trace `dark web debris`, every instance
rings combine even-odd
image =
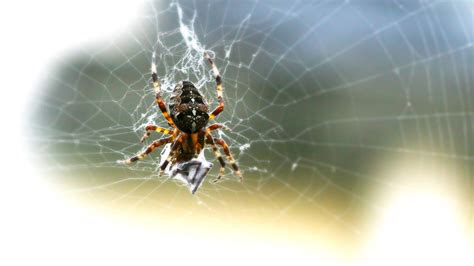
[[[204,157],[204,153],[202,151],[201,154],[196,158],[186,162],[177,163],[173,165],[169,166],[165,169],[165,173],[171,178],[173,178],[185,184],[193,195],[197,191],[204,180],[207,174],[213,165],[212,163],[207,161]],[[162,161],[168,156],[169,152],[168,146],[163,150],[161,158]]]
[[[173,166],[169,174],[173,178],[182,182],[186,184],[192,194],[196,194],[195,193],[202,183],[213,164],[205,160],[201,160],[197,159],[194,159],[187,162],[177,164]]]

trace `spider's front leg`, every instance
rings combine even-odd
[[[153,59],[151,68],[152,74],[152,78],[155,95],[156,102],[158,105],[165,118],[168,122],[169,125],[175,128],[176,127],[173,121],[168,112],[165,104],[161,96],[161,85],[158,78],[156,65],[154,61],[155,61],[155,55],[153,52],[152,61]]]
[[[122,161],[121,162],[125,164],[130,164],[139,160],[141,160],[156,149],[157,148],[163,145],[172,141],[172,137],[168,137],[170,138],[165,138],[157,140],[150,144],[146,149],[146,150],[139,154],[126,160]]]
[[[222,79],[219,71],[213,60],[212,60],[207,52],[205,52],[204,55],[205,57],[211,65],[214,77],[215,77],[217,94],[218,100],[218,106],[211,114],[209,118],[209,120],[213,120],[219,114],[223,111],[224,107],[223,92]]]

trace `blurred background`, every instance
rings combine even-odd
[[[5,29],[13,41],[4,48],[10,82],[6,88],[14,96],[3,105],[7,129],[5,139],[18,138],[5,144],[6,177],[2,186],[6,216],[4,238],[10,264],[26,264],[45,260],[53,264],[146,264],[167,263],[284,264],[302,262],[329,265],[471,265],[474,222],[472,215],[473,194],[474,124],[473,114],[474,10],[473,1],[260,1],[175,1],[100,1],[31,3],[27,9],[13,4],[3,24],[16,26]],[[212,107],[217,103],[211,71],[201,55],[204,50],[211,51],[223,76],[225,109],[216,121],[231,128],[218,134],[229,143],[245,175],[241,184],[229,168],[221,183],[210,183],[218,174],[215,166],[195,196],[182,183],[157,175],[159,152],[130,167],[115,163],[140,151],[145,146],[139,143],[146,123],[167,126],[155,105],[150,85],[152,56],[155,52],[165,100],[176,82],[187,79],[198,86]],[[206,151],[206,159],[214,160],[211,152]]]

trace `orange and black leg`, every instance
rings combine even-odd
[[[172,141],[172,137],[168,137],[170,138],[165,138],[157,140],[150,144],[144,151],[137,155],[126,160],[122,161],[122,162],[126,164],[130,164],[139,160],[141,160],[149,154],[151,153],[157,148],[163,145]]]
[[[168,135],[172,135],[173,134],[173,130],[168,129],[156,126],[157,125],[148,125],[145,127],[145,131],[144,135],[140,141],[142,143],[150,136],[151,132],[156,131],[154,132],[161,133]]]
[[[220,124],[215,124],[208,126],[208,129],[211,131],[213,131],[221,128],[225,130],[229,130],[230,132],[230,129],[224,125]]]
[[[223,139],[217,139],[219,138],[215,139],[214,138],[215,143],[216,143],[222,147],[226,156],[227,156],[227,159],[231,165],[235,173],[240,179],[241,182],[243,179],[242,175],[238,166],[230,151],[230,150],[227,144]]]
[[[221,179],[225,171],[225,163],[215,143],[213,138],[210,133],[210,130],[206,130],[206,143],[210,145],[211,145],[212,148],[215,156],[218,160],[221,166],[220,169],[218,177],[212,182],[216,182]]]
[[[170,153],[169,154],[165,161],[160,165],[160,171],[159,175],[161,176],[171,160],[172,160],[174,155],[176,151],[182,144],[183,139],[182,141],[183,136],[178,136],[180,137],[176,138],[171,147]]]
[[[211,120],[215,119],[215,117],[223,111],[224,107],[223,92],[222,79],[219,71],[217,67],[206,51],[204,54],[205,57],[211,65],[214,77],[215,77],[217,94],[218,100],[218,106],[211,114],[209,118]]]
[[[161,96],[161,86],[158,78],[156,64],[154,63],[155,59],[155,55],[153,53],[153,60],[151,69],[152,73],[152,78],[154,90],[155,94],[156,102],[164,116],[170,126],[175,127],[175,125],[167,110],[166,106]]]

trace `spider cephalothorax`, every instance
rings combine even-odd
[[[188,134],[196,133],[200,129],[206,126],[209,120],[208,107],[203,97],[197,88],[195,88],[194,84],[188,81],[182,81],[176,85],[171,98],[171,102],[169,106],[171,117],[178,129]]]
[[[156,69],[156,65],[152,62],[152,78],[156,102],[163,115],[172,129],[168,129],[149,124],[145,128],[145,133],[141,141],[143,142],[153,131],[169,135],[167,138],[156,140],[146,148],[147,149],[135,156],[126,160],[125,163],[131,163],[142,159],[160,146],[171,142],[171,150],[167,158],[160,166],[161,171],[165,170],[169,163],[173,164],[183,162],[187,162],[199,155],[206,144],[210,145],[221,166],[220,172],[217,181],[223,175],[225,167],[225,163],[216,145],[221,146],[230,163],[236,174],[242,178],[239,168],[233,157],[227,144],[223,139],[212,137],[211,131],[225,127],[220,124],[206,125],[210,120],[214,120],[216,116],[222,112],[224,108],[222,81],[219,71],[211,58],[205,53],[205,57],[211,65],[216,84],[218,107],[209,113],[209,108],[204,98],[197,88],[190,81],[182,81],[177,84],[172,93],[169,106],[170,112],[169,114],[161,95],[161,88]]]

